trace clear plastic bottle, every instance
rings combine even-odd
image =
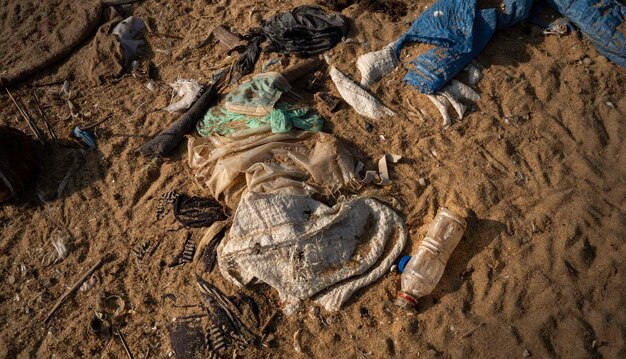
[[[417,299],[431,293],[442,277],[445,267],[450,256],[462,237],[466,228],[466,223],[463,217],[447,209],[442,207],[430,225],[427,233],[414,254],[404,268],[401,278],[401,289],[398,293],[395,305],[404,308],[413,308],[417,303]]]

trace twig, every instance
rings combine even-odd
[[[47,323],[51,317],[59,308],[67,298],[77,290],[78,290],[83,283],[108,259],[108,255],[106,255],[102,258],[95,264],[76,281],[73,286],[66,291],[59,299],[54,306],[49,312],[45,318],[43,323]]]
[[[46,125],[46,127],[50,135],[55,141],[59,139],[58,138],[56,134],[52,128],[48,120],[47,116],[43,110],[41,104],[37,95],[36,91],[33,89],[32,94],[39,112],[41,116]]]
[[[121,330],[117,329],[117,334],[120,339],[129,358],[130,359],[134,359],[134,358],[130,349]]]
[[[17,108],[20,113],[25,121],[26,121],[29,127],[33,132],[40,143],[44,143],[43,139],[39,130],[26,113],[19,105],[8,89],[5,87],[1,80],[0,81],[0,82],[9,96],[12,101]]]
[[[207,317],[209,315],[207,314],[193,314],[188,316],[176,317],[175,320],[177,321],[190,320]]]
[[[482,322],[478,324],[478,325],[471,329],[463,335],[462,334],[461,338],[465,338],[471,335],[486,323]]]
[[[280,311],[281,310],[275,310],[274,312],[269,318],[263,326],[261,327],[260,332],[262,335],[265,334],[265,333],[274,320],[278,315]]]

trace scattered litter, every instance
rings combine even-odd
[[[194,171],[196,181],[209,191],[210,195],[232,209],[236,208],[243,193],[247,191],[266,192],[281,190],[293,194],[308,195],[314,193],[322,193],[330,196],[335,189],[349,185],[356,181],[355,164],[348,150],[334,137],[328,134],[317,132],[293,132],[272,134],[268,125],[257,129],[245,130],[227,137],[190,138],[189,143],[189,164]]]
[[[211,272],[216,261],[216,250],[219,242],[223,239],[228,221],[219,221],[213,223],[205,232],[197,247],[196,253],[194,257],[194,261],[199,259],[202,255],[205,259],[205,271]]]
[[[196,248],[194,243],[192,240],[192,234],[193,233],[189,232],[186,234],[186,238],[183,244],[183,247],[180,253],[176,256],[172,262],[169,267],[174,267],[182,265],[188,263],[192,262],[194,258]]]
[[[228,347],[244,349],[248,345],[258,339],[257,335],[252,332],[242,321],[240,317],[242,313],[241,306],[237,306],[214,286],[204,280],[196,274],[196,283],[207,303],[207,308],[212,325],[211,332],[213,333],[209,337],[209,343],[213,349],[219,351],[223,348]]]
[[[186,134],[190,132],[212,104],[220,89],[223,85],[226,79],[226,72],[220,70],[214,78],[214,82],[210,86],[191,107],[186,113],[164,130],[148,142],[141,146],[138,150],[143,156],[168,156],[180,143]]]
[[[403,258],[402,262],[401,291],[398,292],[395,304],[400,307],[407,309],[414,308],[417,303],[417,299],[430,294],[441,279],[447,262],[452,252],[458,244],[463,235],[467,225],[464,219],[454,212],[442,207],[438,211],[436,216],[431,223],[425,236],[413,256],[407,261]],[[471,335],[471,330],[466,336]]]
[[[65,80],[63,83],[61,90],[61,93],[68,97],[70,96],[70,82],[69,80]]]
[[[451,118],[448,112],[448,106],[451,105],[460,119],[463,119],[467,107],[460,100],[469,100],[476,101],[480,99],[480,96],[470,87],[454,79],[435,95],[427,95],[427,97],[436,107],[442,116],[443,120],[443,127],[446,128],[450,126],[452,122]]]
[[[124,65],[128,67],[135,59],[139,54],[140,48],[146,44],[145,40],[143,38],[144,32],[146,27],[144,21],[138,17],[131,16],[122,21],[113,28],[112,33],[117,36],[123,49],[124,59]]]
[[[51,243],[54,248],[54,252],[50,253],[46,256],[44,258],[42,262],[43,265],[46,266],[52,265],[58,263],[66,258],[69,252],[66,245],[66,241],[69,239],[69,235],[64,235],[61,230],[55,230],[52,234],[50,238]]]
[[[336,97],[328,93],[324,92],[317,92],[315,95],[316,100],[320,101],[325,105],[327,110],[331,112],[334,112],[340,104],[340,100]]]
[[[394,51],[395,43],[391,43],[381,50],[370,52],[360,56],[357,60],[357,66],[361,74],[361,85],[364,87],[368,87],[374,83],[378,82],[383,77],[392,71],[399,63],[399,61]]]
[[[194,228],[207,227],[211,226],[215,221],[224,221],[227,217],[221,205],[215,200],[210,198],[196,197],[195,196],[191,197],[181,193],[176,196],[173,202],[174,210],[174,214],[177,220],[186,227]]]
[[[270,66],[277,64],[280,64],[280,60],[276,59],[270,59],[266,61],[265,61],[262,67],[262,72],[265,73],[269,71]]]
[[[168,329],[169,341],[177,359],[192,359],[201,357],[204,358],[214,358],[216,354],[212,352],[211,348],[207,344],[207,340],[206,336],[203,332],[202,327],[197,323],[185,321],[177,321],[172,327]]]
[[[468,81],[469,85],[473,86],[477,84],[483,77],[481,69],[477,66],[471,63],[466,67],[467,72],[468,70],[469,79]]]
[[[108,341],[112,337],[112,333],[111,324],[107,320],[102,317],[102,314],[96,312],[90,323],[90,328],[92,333],[99,339],[103,341]]]
[[[156,86],[154,81],[150,80],[146,83],[146,87],[149,91],[154,92],[156,90]]]
[[[298,328],[294,333],[293,338],[293,344],[295,352],[300,353],[302,352],[301,341],[301,339],[302,329]]]
[[[58,299],[56,303],[46,316],[42,322],[47,323],[55,312],[56,312],[68,297],[78,290],[87,279],[102,265],[109,259],[109,255],[105,255],[86,272]]]
[[[287,105],[282,105],[276,109],[276,103],[283,93],[292,89],[288,81],[293,81],[311,70],[311,65],[315,65],[315,61],[300,64],[289,68],[282,73],[271,72],[255,76],[252,80],[242,84],[234,91],[227,95],[223,107],[210,109],[197,126],[198,133],[203,136],[209,136],[213,134],[228,135],[244,128],[257,128],[269,123],[273,133],[289,132],[292,128],[296,128],[309,131],[320,131],[323,125],[323,120],[305,108],[297,108]]]
[[[88,291],[94,287],[97,283],[97,279],[96,276],[92,275],[89,279],[82,284],[79,289],[79,292],[84,292]]]
[[[379,159],[378,164],[378,172],[374,171],[366,171],[366,172],[363,178],[358,181],[362,183],[367,184],[374,183],[382,186],[387,185],[391,183],[388,172],[388,161],[393,163],[397,163],[403,156],[392,154],[386,154]],[[355,173],[359,174],[363,170],[364,166],[363,162],[358,162],[355,169]]]
[[[180,100],[167,106],[165,110],[171,113],[174,112],[181,112],[188,109],[196,100],[202,88],[196,80],[189,80],[179,79],[175,82],[169,84],[174,91],[175,95],[181,98]]]
[[[334,47],[348,33],[349,25],[348,19],[339,13],[327,14],[321,8],[308,6],[300,6],[291,10],[274,16],[261,22],[261,27],[250,30],[247,37],[251,39],[246,48],[241,54],[235,68],[239,75],[243,76],[253,71],[260,52],[260,45],[266,38],[269,43],[263,50],[264,52],[293,53],[306,57],[319,54]]]
[[[157,221],[160,220],[167,211],[168,210],[167,205],[173,204],[178,196],[179,196],[178,192],[174,190],[170,190],[162,195],[159,200],[158,205],[156,212],[156,217]]]
[[[350,79],[333,66],[330,68],[330,76],[337,89],[343,98],[350,106],[354,108],[356,112],[368,118],[376,120],[386,116],[395,116],[395,113],[381,103],[368,92]]]
[[[94,137],[88,131],[84,130],[82,130],[80,126],[79,127],[78,125],[73,128],[71,133],[73,137],[77,139],[82,141],[82,143],[86,145],[88,149],[96,149],[97,147],[97,143]]]
[[[570,23],[564,18],[560,18],[551,23],[546,26],[542,32],[545,35],[566,35],[572,27]]]

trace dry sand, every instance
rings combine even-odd
[[[400,81],[405,70],[399,68],[372,89],[382,101],[402,115],[410,104],[428,113],[424,121],[404,115],[379,121],[367,121],[345,105],[330,115],[304,89],[298,91],[327,118],[326,130],[347,141],[356,157],[371,167],[384,152],[401,153],[405,159],[392,168],[393,185],[373,189],[401,200],[410,236],[405,254],[415,249],[439,206],[455,204],[469,208],[468,229],[433,294],[421,299],[416,313],[403,312],[390,305],[399,286],[400,274],[392,273],[356,294],[338,314],[322,313],[326,325],[304,313],[281,319],[267,345],[238,354],[248,357],[376,358],[397,357],[488,358],[521,357],[526,353],[539,358],[626,358],[626,182],[626,95],[626,70],[605,60],[580,34],[543,37],[535,26],[523,24],[498,32],[477,60],[484,68],[484,79],[476,86],[482,97],[466,118],[444,131],[435,108],[422,96]],[[90,320],[105,298],[116,295],[125,301],[124,335],[136,357],[165,358],[171,351],[167,333],[174,317],[199,313],[200,308],[179,308],[161,299],[164,294],[175,293],[178,305],[202,303],[193,274],[198,273],[230,295],[238,291],[215,270],[205,274],[201,262],[167,268],[187,235],[170,213],[159,222],[154,218],[160,196],[171,189],[202,196],[185,161],[185,144],[166,161],[138,158],[133,151],[178,117],[163,111],[171,99],[167,83],[183,77],[206,82],[212,70],[229,61],[220,46],[206,40],[212,27],[225,22],[243,33],[263,18],[308,1],[145,1],[124,11],[149,20],[152,71],[157,87],[154,93],[146,88],[147,78],[129,76],[94,86],[89,76],[94,34],[66,60],[12,88],[13,94],[29,102],[31,86],[71,79],[72,99],[84,118],[72,119],[67,104],[59,97],[60,85],[36,87],[54,129],[65,137],[73,124],[86,124],[109,118],[97,129],[98,153],[49,145],[37,151],[42,160],[36,180],[17,202],[0,206],[0,358],[126,358],[120,340],[101,341],[90,333]],[[357,79],[355,60],[360,54],[382,47],[399,36],[430,1],[407,2],[408,14],[395,23],[385,14],[359,11],[355,5],[342,11],[355,20],[350,35],[361,43],[342,43],[329,54],[339,68]],[[71,297],[46,325],[41,322],[56,300],[80,275],[107,252],[117,256],[96,273],[94,286]],[[69,256],[59,263],[44,267],[41,259],[53,250],[49,239],[69,231]],[[280,306],[274,292],[264,285],[245,289],[257,300],[264,319]],[[0,95],[0,123],[29,131],[4,93]],[[137,263],[129,249],[147,240],[161,241],[153,256]],[[1,60],[14,48],[5,38],[11,26],[16,36],[31,29],[10,21],[2,21]],[[5,9],[30,1],[2,0],[0,16],[6,20]],[[302,353],[294,352],[293,335],[300,328]],[[53,25],[34,27],[42,39]],[[257,64],[257,72],[266,59],[288,57],[264,54]],[[51,21],[31,7],[32,16],[41,15],[40,24]],[[59,185],[67,174],[69,181],[58,197]],[[324,87],[339,96],[327,76]],[[199,240],[203,230],[192,230],[194,239]],[[365,130],[366,121],[374,125],[372,133]],[[418,185],[422,176],[427,186]]]

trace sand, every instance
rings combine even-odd
[[[339,313],[321,312],[324,323],[305,312],[280,319],[264,346],[247,348],[239,357],[382,358],[394,357],[481,358],[521,357],[525,354],[540,358],[617,358],[626,356],[626,241],[626,128],[626,71],[599,55],[593,46],[578,34],[545,37],[532,25],[522,24],[498,32],[477,60],[484,68],[484,78],[476,87],[481,96],[464,120],[442,130],[440,116],[427,99],[400,81],[405,71],[400,67],[371,90],[400,116],[377,121],[363,119],[345,104],[331,115],[301,87],[297,91],[328,120],[324,128],[349,144],[354,155],[372,169],[382,154],[394,151],[405,158],[391,170],[392,185],[367,189],[399,199],[410,235],[405,254],[415,249],[439,206],[455,205],[469,208],[468,229],[433,294],[421,299],[415,312],[402,312],[391,305],[401,277],[392,271],[372,285],[358,292]],[[106,120],[96,131],[100,151],[88,151],[49,144],[38,149],[41,164],[36,179],[18,201],[0,206],[0,358],[126,358],[120,340],[102,341],[90,333],[90,321],[108,296],[120,296],[125,303],[126,314],[119,324],[135,357],[165,358],[171,354],[167,331],[175,317],[201,313],[201,307],[181,308],[161,299],[164,294],[175,294],[178,305],[203,303],[193,276],[198,273],[229,295],[240,291],[215,270],[206,274],[202,262],[168,268],[188,234],[169,213],[158,222],[155,215],[161,195],[171,189],[202,196],[187,164],[185,143],[169,160],[154,160],[138,157],[134,150],[178,117],[163,110],[169,103],[171,91],[166,84],[182,77],[206,82],[213,70],[230,61],[222,49],[207,37],[214,26],[225,22],[243,33],[265,17],[310,1],[195,1],[181,2],[148,0],[120,12],[125,16],[132,14],[148,19],[151,67],[147,74],[129,75],[97,85],[90,80],[88,63],[93,62],[92,34],[69,58],[10,89],[37,118],[29,98],[32,87],[71,79],[71,100],[83,116],[75,119],[59,94],[61,84],[36,87],[55,132],[65,138],[71,126]],[[348,43],[340,44],[328,54],[338,68],[358,80],[355,58],[397,39],[429,2],[407,2],[407,15],[394,23],[387,14],[359,11],[355,4],[342,11],[355,20]],[[46,325],[41,322],[54,303],[86,270],[108,252],[116,257],[97,272],[88,289],[70,297]],[[273,289],[259,284],[243,290],[258,302],[263,320],[281,306]],[[4,92],[0,97],[0,123],[29,131]],[[68,258],[47,267],[41,262],[52,250],[51,237],[68,236]],[[137,261],[130,248],[148,241],[160,242],[153,255]],[[257,73],[267,58],[284,58],[283,64],[300,61],[286,56],[264,55],[257,64]],[[9,22],[1,22],[3,35],[12,26],[16,35],[29,29]],[[427,114],[423,121],[408,115],[409,103]],[[292,337],[298,329],[302,352],[296,354]],[[328,76],[322,86],[338,97]],[[156,91],[147,90],[148,74],[156,81]],[[199,242],[203,229],[192,229],[192,238]],[[6,54],[11,43],[2,41],[0,53]],[[2,6],[22,1],[6,0]],[[66,187],[58,189],[67,175]],[[375,129],[366,132],[368,121]]]

